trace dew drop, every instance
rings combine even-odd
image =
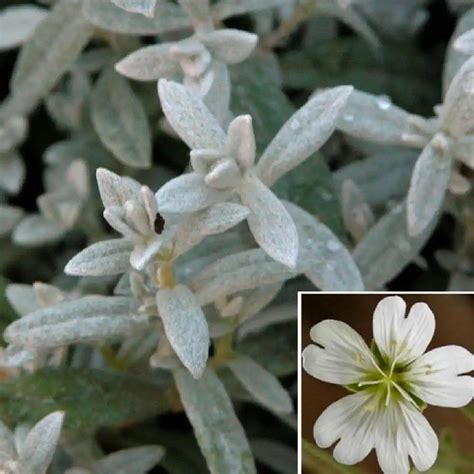
[[[397,246],[402,252],[407,253],[411,251],[411,245],[409,241],[405,239],[401,239],[397,242]]]
[[[341,244],[338,242],[334,240],[329,240],[326,244],[327,249],[332,252],[336,252],[337,251],[341,248]]]
[[[343,119],[347,122],[353,122],[354,120],[354,116],[353,114],[348,112],[348,113],[343,114]]]
[[[329,201],[331,200],[333,196],[332,195],[329,191],[323,190],[320,193],[321,198],[325,201]]]
[[[377,104],[381,110],[387,110],[391,107],[392,103],[391,98],[385,95],[383,95],[377,98]]]
[[[298,130],[300,127],[301,126],[299,121],[296,119],[295,119],[291,121],[290,125],[290,129],[294,131]]]

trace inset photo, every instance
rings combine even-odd
[[[380,293],[351,294],[300,293],[301,401],[301,430],[300,449],[303,474],[357,473],[362,474],[411,474],[425,471],[435,474],[471,474],[474,470],[474,405],[472,401],[474,393],[474,295],[445,293],[396,294]]]

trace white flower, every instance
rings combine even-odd
[[[327,448],[339,440],[334,450],[334,459],[344,464],[352,465],[362,461],[374,447],[383,473],[402,474],[410,471],[409,456],[419,471],[425,471],[433,465],[437,457],[438,441],[436,434],[421,412],[427,404],[448,407],[459,407],[467,405],[472,399],[474,392],[474,378],[460,375],[474,370],[474,358],[470,352],[459,346],[445,346],[424,353],[434,334],[435,322],[433,313],[425,303],[415,303],[405,319],[406,304],[401,297],[393,296],[381,300],[375,310],[373,320],[374,343],[371,350],[357,333],[345,323],[333,320],[326,320],[317,324],[311,329],[310,336],[317,345],[310,345],[303,350],[303,367],[311,375],[326,382],[344,385],[356,392],[334,403],[325,410],[314,425],[314,438],[320,447]]]

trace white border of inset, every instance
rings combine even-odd
[[[336,294],[345,295],[411,295],[465,295],[474,296],[474,292],[470,291],[352,291],[298,291],[297,296],[297,385],[297,473],[302,474],[302,389],[302,360],[301,356],[302,350],[302,295],[332,295]]]

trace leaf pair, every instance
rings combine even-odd
[[[274,259],[292,267],[296,264],[298,253],[298,237],[293,221],[282,204],[264,183],[271,184],[283,174],[295,167],[303,161],[323,144],[334,130],[339,112],[352,91],[351,87],[341,87],[323,93],[309,102],[288,121],[267,148],[258,164],[253,168],[251,164],[240,166],[241,179],[239,183],[223,190],[212,188],[209,179],[209,173],[204,180],[199,173],[186,174],[171,181],[161,188],[156,194],[159,209],[165,212],[192,212],[205,207],[218,200],[227,199],[225,192],[237,193],[243,203],[251,210],[248,219],[249,226],[258,244]],[[246,132],[242,121],[243,117],[239,117],[230,124],[227,137],[217,121],[199,98],[178,84],[162,80],[159,84],[159,92],[163,109],[168,120],[180,136],[192,150],[193,166],[197,170],[195,150],[210,150],[214,150],[217,157],[219,152],[226,156],[231,152],[228,144],[233,142],[232,137],[237,121],[242,122],[241,133],[241,143],[247,143],[249,135],[253,137],[253,130]],[[182,201],[182,196],[186,196],[186,200]],[[208,158],[203,154],[203,160]]]

